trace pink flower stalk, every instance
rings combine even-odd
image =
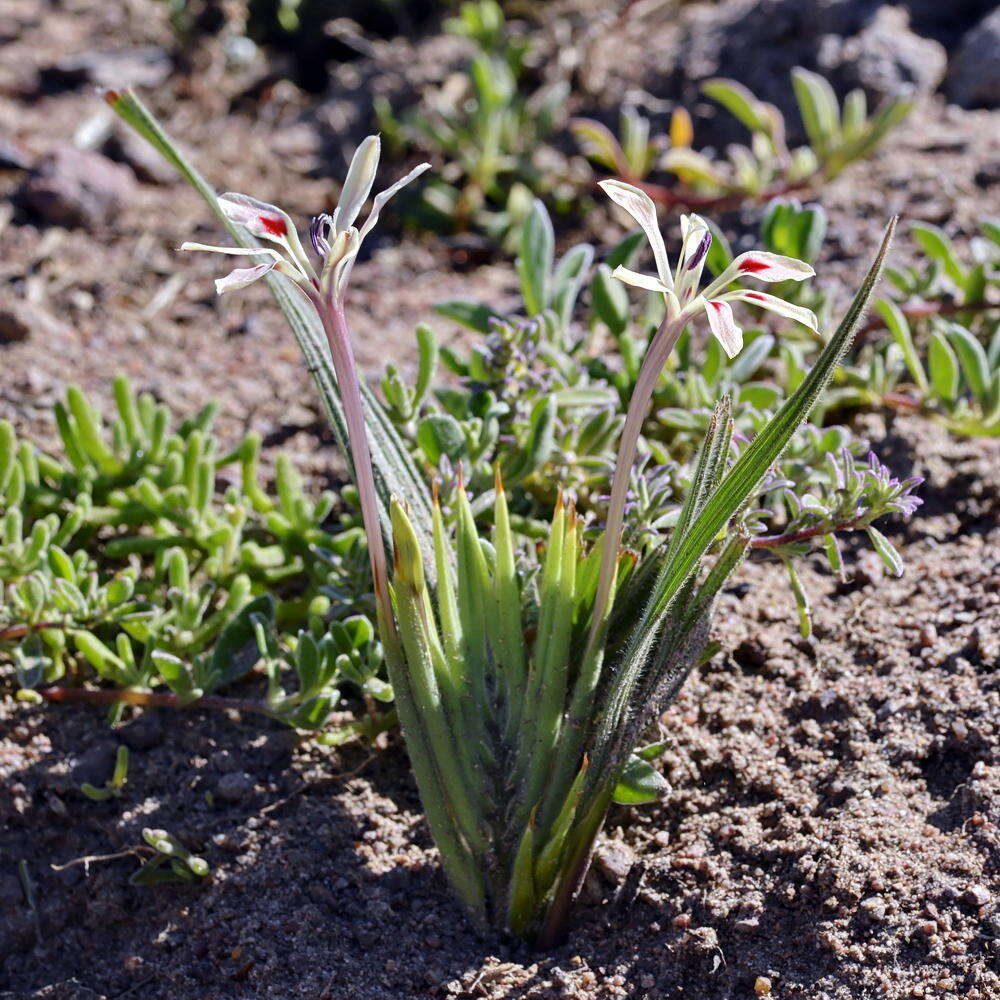
[[[701,290],[701,277],[711,244],[711,233],[706,222],[697,215],[681,215],[682,245],[677,267],[672,271],[652,199],[642,190],[619,180],[604,180],[599,185],[614,202],[628,212],[642,228],[652,248],[657,275],[647,275],[619,266],[611,274],[625,283],[664,295],[665,315],[650,344],[636,381],[619,444],[604,537],[601,569],[589,641],[591,648],[598,639],[614,582],[627,497],[629,473],[634,462],[640,433],[652,395],[663,367],[685,327],[702,313],[706,316],[711,331],[730,358],[737,356],[743,344],[742,331],[736,324],[730,302],[746,302],[792,319],[817,332],[819,323],[811,310],[788,303],[774,295],[739,287],[735,283],[746,276],[767,282],[802,280],[815,274],[813,268],[803,261],[763,251],[752,251],[738,255],[719,277]]]
[[[276,245],[280,249],[214,246],[185,242],[180,250],[201,250],[236,256],[249,256],[264,260],[249,267],[236,269],[216,281],[217,294],[245,287],[275,270],[293,281],[315,308],[325,330],[343,404],[353,468],[366,534],[381,627],[394,632],[386,560],[379,519],[376,490],[355,355],[344,308],[344,293],[361,244],[374,227],[387,200],[431,166],[424,162],[374,197],[368,218],[359,228],[355,224],[373,186],[380,155],[380,139],[373,135],[362,141],[351,162],[334,215],[321,214],[312,220],[309,231],[310,244],[322,263],[316,271],[289,216],[278,207],[235,192],[221,195],[217,204],[228,219],[252,235]]]

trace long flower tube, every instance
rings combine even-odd
[[[599,183],[611,200],[629,213],[642,228],[652,248],[657,276],[645,275],[620,266],[611,275],[628,284],[662,294],[665,305],[665,316],[653,337],[637,377],[620,438],[605,528],[600,575],[588,643],[588,655],[593,653],[600,640],[615,577],[624,520],[630,470],[634,462],[643,423],[662,369],[686,326],[700,314],[706,314],[711,331],[730,358],[742,348],[742,332],[735,322],[730,301],[746,302],[793,319],[816,332],[818,320],[810,310],[789,304],[774,295],[732,286],[741,278],[752,277],[766,282],[802,280],[815,274],[811,266],[795,259],[761,251],[752,251],[739,255],[719,277],[702,290],[698,288],[711,244],[711,231],[703,219],[695,215],[681,217],[682,246],[676,270],[672,271],[653,202],[645,192],[622,181],[610,180]]]
[[[388,199],[430,167],[422,163],[374,198],[368,218],[359,228],[354,225],[372,189],[380,157],[380,139],[373,134],[360,143],[348,169],[335,214],[315,216],[309,227],[309,242],[321,262],[319,273],[313,266],[288,214],[274,205],[237,193],[221,194],[217,204],[228,219],[254,236],[274,244],[281,249],[214,246],[185,241],[181,251],[200,251],[265,258],[250,268],[238,268],[216,281],[217,294],[246,287],[275,269],[291,279],[314,307],[324,327],[343,402],[354,474],[368,546],[378,612],[384,629],[394,631],[386,560],[378,514],[378,502],[357,367],[344,307],[344,297],[350,273],[362,243],[374,227]]]

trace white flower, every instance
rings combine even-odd
[[[217,294],[244,287],[275,270],[290,277],[306,290],[339,299],[342,295],[362,242],[376,224],[383,206],[400,190],[431,166],[427,163],[420,164],[391,186],[374,197],[368,218],[359,229],[354,225],[371,191],[380,158],[380,139],[372,134],[361,143],[351,161],[338,205],[332,217],[325,214],[313,218],[309,232],[311,245],[323,263],[318,277],[288,214],[275,206],[238,193],[225,193],[218,198],[219,208],[229,221],[243,228],[251,235],[277,244],[281,249],[213,246],[190,242],[182,243],[181,251],[197,250],[266,258],[263,262],[247,268],[238,268],[216,281]]]
[[[712,331],[729,357],[735,357],[742,346],[742,331],[735,321],[730,302],[745,302],[794,320],[818,333],[818,320],[811,310],[788,303],[773,295],[732,285],[740,279],[750,277],[767,282],[791,280],[800,281],[815,274],[811,266],[799,260],[763,251],[751,251],[739,255],[720,276],[699,292],[702,273],[711,243],[711,232],[703,219],[696,215],[681,215],[682,248],[676,270],[671,274],[669,260],[659,228],[654,204],[647,194],[634,186],[614,179],[599,182],[606,194],[633,217],[644,231],[652,247],[657,275],[645,275],[620,266],[612,272],[613,276],[628,284],[663,294],[676,313],[704,311]]]

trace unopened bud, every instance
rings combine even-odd
[[[393,532],[394,566],[395,583],[405,584],[418,591],[424,589],[424,580],[423,563],[418,538],[403,506],[394,497],[391,502],[391,520]]]

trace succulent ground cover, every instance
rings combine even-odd
[[[11,745],[33,747],[38,767],[14,749],[14,793],[4,850],[31,862],[4,889],[18,904],[10,927],[20,964],[10,976],[16,991],[78,976],[78,989],[108,993],[132,987],[201,996],[226,974],[234,991],[398,996],[401,991],[546,995],[643,991],[671,995],[694,980],[710,995],[742,995],[763,978],[794,996],[853,995],[916,988],[988,994],[995,733],[991,725],[992,559],[996,544],[990,442],[963,442],[912,415],[865,404],[874,415],[847,416],[853,434],[869,438],[898,476],[925,476],[925,517],[891,536],[918,574],[887,583],[862,550],[847,552],[851,575],[842,585],[814,562],[799,571],[813,605],[813,636],[796,639],[794,607],[782,566],[751,562],[724,597],[719,637],[732,652],[685,693],[667,721],[678,742],[666,758],[672,788],[663,804],[614,814],[568,945],[542,959],[467,934],[440,881],[406,771],[358,748],[331,757],[294,744],[287,731],[223,716],[155,716],[119,736],[132,748],[125,786],[115,788],[115,739],[107,739],[100,710],[62,709],[11,713]],[[149,902],[126,879],[170,837],[211,864],[214,880],[191,896],[191,887],[166,888],[169,915],[149,916]],[[268,326],[251,333],[246,355],[273,387],[294,362]],[[508,265],[494,270],[500,295],[443,277],[427,304],[446,298],[475,298],[518,313]],[[313,451],[320,423],[306,408],[275,437],[265,423],[265,471],[280,440]],[[190,921],[193,906],[199,920],[241,927],[239,947],[202,950]],[[239,336],[207,355],[206,382],[234,376],[245,344]],[[202,349],[194,321],[191,338],[154,345],[155,356],[181,372]],[[120,968],[81,960],[89,924],[103,924]],[[291,866],[314,870],[334,855],[345,874],[292,886],[281,875]],[[51,845],[52,863],[123,854],[50,872],[25,849],[32,835]],[[376,937],[391,910],[414,929],[386,953]],[[11,351],[44,380],[47,350],[29,344]],[[357,269],[359,298],[375,287],[385,255]],[[237,445],[244,415],[227,413],[220,423],[228,447]],[[192,776],[174,802],[162,794],[168,774]],[[628,875],[633,855],[643,859],[646,873],[635,893]],[[36,920],[50,935],[39,948],[46,970],[32,956]],[[829,231],[849,234],[851,216],[838,208]],[[317,931],[333,922],[344,935],[333,949]],[[906,165],[919,178],[940,172],[917,157]],[[606,934],[608,905],[615,901],[621,935]],[[110,795],[98,804],[79,791],[84,782]],[[30,433],[26,406],[14,408],[20,434]],[[307,398],[303,381],[289,380],[288,398]],[[179,226],[162,245],[175,246],[193,230]],[[144,841],[141,828],[155,825],[168,836]],[[190,308],[208,311],[207,282]],[[334,451],[326,447],[322,462],[302,467],[322,473]],[[87,383],[99,406],[112,392]],[[68,955],[62,972],[51,960],[56,948]],[[248,394],[276,411],[259,387]],[[310,211],[304,195],[295,215]]]

